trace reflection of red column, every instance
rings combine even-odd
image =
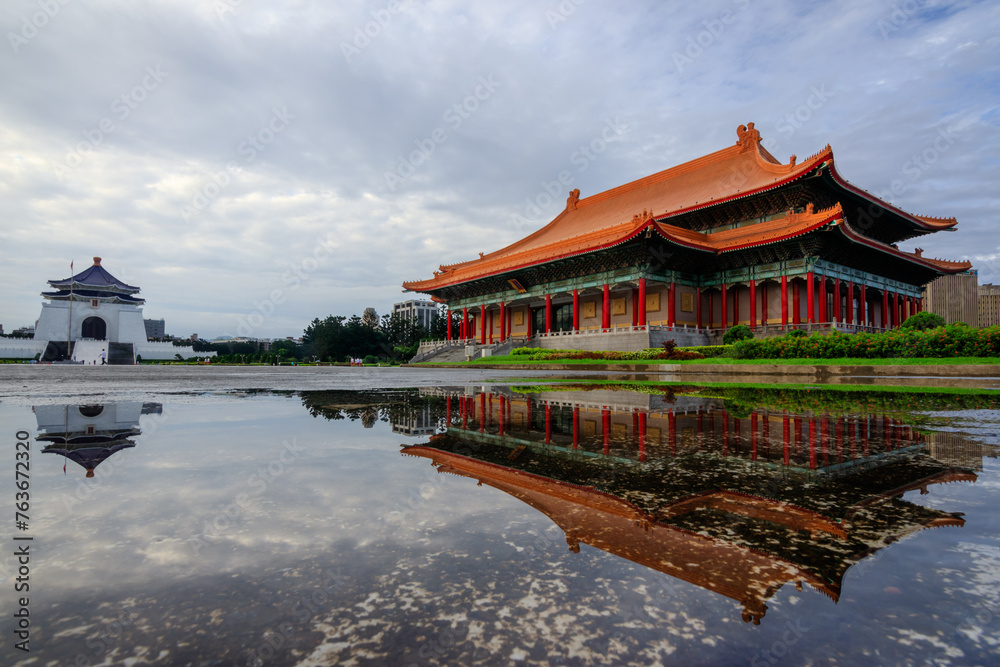
[[[639,431],[638,435],[639,443],[639,460],[644,463],[647,459],[646,450],[646,413],[638,413],[638,419]]]
[[[769,455],[769,440],[770,436],[769,431],[769,416],[765,413],[762,417],[762,434],[764,446],[764,455],[767,456]]]
[[[460,399],[460,409],[462,424],[461,429],[466,430],[467,428],[468,416],[467,401],[467,397],[463,396]]]
[[[750,280],[749,304],[750,316],[749,323],[750,321],[749,327],[755,327],[757,322],[756,307],[756,280]]]
[[[605,407],[602,411],[602,429],[604,453],[605,455],[609,455],[610,443],[610,433],[611,429],[610,410]]]
[[[646,312],[646,279],[641,277],[638,281],[638,289],[637,316],[639,326],[645,327],[647,323]]]
[[[579,408],[574,406],[572,414],[572,426],[573,448],[577,450],[579,443]]]
[[[602,325],[602,328],[606,329],[610,327],[610,289],[608,284],[604,284],[603,289]]]
[[[499,435],[503,436],[505,433],[506,399],[503,395],[499,395],[499,402],[498,421],[499,429]]]
[[[550,444],[551,442],[552,429],[551,424],[551,406],[547,403],[545,406],[545,444]]]
[[[817,440],[816,427],[816,419],[808,419],[809,443],[809,453],[810,469],[815,469],[817,466],[816,438]]]
[[[493,407],[492,404],[492,394],[490,391],[487,395],[488,408],[485,413],[485,417],[487,422],[487,426],[492,426]]]
[[[721,411],[722,417],[722,439],[723,449],[722,454],[724,456],[728,455],[729,437],[729,418],[728,413],[724,410]]]
[[[480,416],[479,420],[480,424],[480,430],[481,432],[485,431],[485,427],[487,418],[486,401],[486,394],[481,392],[480,397]]]
[[[668,442],[670,450],[672,456],[676,456],[677,452],[677,435],[676,416],[674,412],[670,411],[668,414]]]
[[[787,276],[782,274],[781,279],[781,322],[782,326],[787,326],[788,322],[788,291]]]
[[[758,453],[758,433],[757,416],[756,412],[752,412],[750,419],[751,441],[751,460],[756,461]]]
[[[858,435],[862,445],[863,456],[867,457],[869,452],[869,434],[868,421],[869,417],[865,416],[859,421],[858,426],[859,433]]]
[[[790,464],[790,426],[788,414],[783,414],[782,419],[783,455],[783,461],[786,466]]]
[[[451,395],[447,395],[446,398],[446,420],[445,418],[446,427],[450,427],[451,423],[452,412],[451,399]]]

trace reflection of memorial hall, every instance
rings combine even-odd
[[[791,412],[760,407],[738,415],[739,408],[720,399],[605,391],[543,391],[534,399],[504,391],[464,394],[445,391],[447,432],[422,445],[403,448],[404,454],[429,458],[440,471],[468,477],[509,494],[545,514],[564,531],[569,548],[576,553],[581,542],[740,601],[743,620],[759,623],[767,608],[765,602],[787,582],[806,583],[837,601],[846,571],[864,558],[907,535],[931,527],[964,525],[963,515],[935,510],[901,499],[908,490],[926,493],[933,484],[976,480],[984,455],[995,455],[989,448],[953,435],[920,433],[894,416]]]
[[[115,404],[73,405],[49,405],[33,407],[38,426],[37,440],[46,444],[42,453],[55,453],[73,461],[86,470],[86,478],[94,477],[96,468],[115,453],[135,446],[134,437],[141,434],[139,426],[141,416],[145,414],[160,414],[162,407],[159,403],[124,402]]]

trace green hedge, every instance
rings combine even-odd
[[[708,358],[715,358],[727,356],[727,353],[732,349],[733,345],[715,345],[713,346],[694,346],[679,348],[684,351],[697,352]]]
[[[976,329],[965,326],[951,325],[929,330],[901,329],[883,333],[862,333],[849,335],[838,332],[797,337],[789,336],[739,341],[732,346],[732,356],[739,359],[848,358],[865,358],[870,359],[903,358],[1000,357],[1000,327]]]

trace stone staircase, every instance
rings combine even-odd
[[[135,363],[133,347],[131,343],[115,343],[104,340],[82,339],[75,342],[73,353],[73,361],[82,362],[86,365],[101,365],[100,354],[103,349],[106,353],[106,364],[111,365],[131,365]]]

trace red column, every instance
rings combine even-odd
[[[788,293],[787,276],[782,274],[781,279],[781,322],[782,326],[787,326],[788,322]]]
[[[672,328],[675,324],[676,318],[676,283],[670,282],[668,290],[668,326]]]
[[[751,279],[750,283],[749,304],[750,314],[749,325],[751,328],[756,327],[757,318],[756,311],[756,281]]]
[[[609,453],[611,424],[610,417],[610,410],[606,408],[602,408],[602,425],[603,447],[603,453],[608,456]]]
[[[451,311],[449,310],[445,312],[447,317],[446,328],[446,338],[448,341],[452,340],[452,324]]]
[[[552,330],[552,308],[551,295],[546,293],[545,308],[545,333],[550,333]]]
[[[572,306],[572,325],[573,331],[578,331],[580,327],[579,295],[577,289],[574,289],[572,293],[573,297]]]
[[[723,329],[728,328],[727,297],[727,287],[725,283],[722,283],[721,288],[721,326]]]
[[[702,326],[703,321],[702,314],[702,300],[701,289],[699,286],[696,290],[696,317],[697,327],[700,329]]]
[[[645,327],[647,323],[646,312],[646,279],[641,277],[638,281],[638,300],[637,304],[638,308],[638,322],[639,326]]]
[[[604,284],[603,289],[603,298],[602,321],[602,328],[606,329],[610,327],[610,289],[608,284]]]
[[[815,297],[814,274],[810,270],[806,275],[807,297],[807,314],[806,319],[807,323],[813,323],[816,321],[815,312]]]
[[[504,342],[506,338],[506,310],[505,303],[501,301],[500,306],[499,316],[500,322],[500,332],[499,336],[500,342]]]
[[[826,277],[822,275],[819,278],[818,301],[819,299],[817,322],[822,323],[828,322],[828,310],[826,286]]]
[[[480,344],[486,344],[486,306],[482,305],[480,308]]]
[[[461,325],[461,338],[464,339],[468,338],[468,308],[464,306],[463,311],[463,317]]]
[[[526,335],[530,338],[533,334],[532,330],[533,324],[533,314],[530,305],[526,307]]]
[[[793,303],[792,324],[800,324],[801,321],[800,316],[801,309],[800,304],[800,294],[801,290],[800,286],[800,282],[793,282],[792,286],[793,298]]]

